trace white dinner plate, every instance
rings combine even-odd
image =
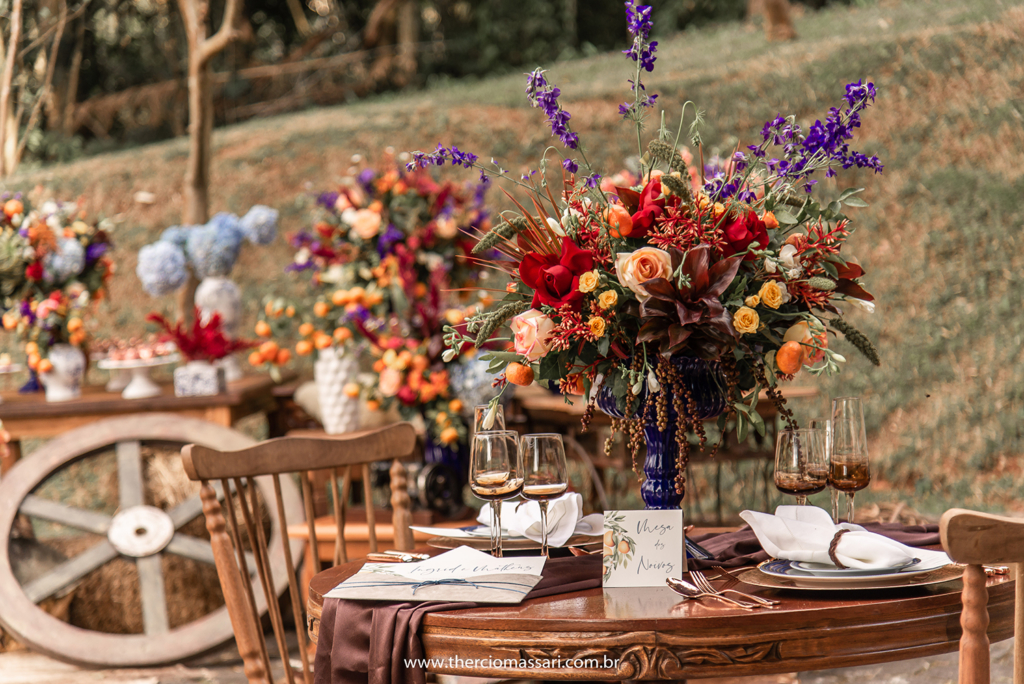
[[[822,575],[817,575],[797,567],[797,562],[788,560],[776,559],[766,561],[757,567],[764,575],[791,580],[800,585],[813,586],[842,586],[861,583],[885,583],[890,581],[897,582],[942,568],[951,563],[946,554],[931,552],[921,552],[925,557],[923,561],[907,566],[902,570],[879,573],[863,574],[864,571],[843,571]]]
[[[853,568],[839,568],[831,564],[807,562],[794,562],[794,568],[817,576],[847,576],[870,575],[886,575],[907,570],[922,562],[920,558],[913,558],[901,564],[884,568],[863,569]]]

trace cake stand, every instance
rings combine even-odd
[[[152,368],[177,362],[181,359],[179,354],[175,353],[167,355],[159,356],[146,360],[137,359],[133,360],[118,360],[102,359],[96,365],[101,369],[115,371],[127,371],[131,373],[131,379],[122,391],[122,398],[127,399],[140,399],[158,396],[162,394],[162,388],[151,379],[150,372]]]

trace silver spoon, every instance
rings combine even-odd
[[[676,593],[688,599],[714,598],[739,608],[747,610],[752,610],[762,607],[756,604],[736,600],[717,594],[702,591],[694,585],[681,579],[670,577],[666,579],[666,584]]]

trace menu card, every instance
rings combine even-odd
[[[365,563],[358,573],[340,584],[326,594],[324,598],[405,602],[428,601],[472,601],[480,603],[519,603],[540,580],[546,557],[495,558],[486,553],[463,546],[423,561],[406,563]]]
[[[673,576],[677,577],[687,571],[683,518],[682,510],[623,510],[605,512],[604,557],[603,587],[665,587],[665,578]]]

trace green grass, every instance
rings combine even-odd
[[[808,124],[838,102],[845,82],[865,77],[878,85],[878,102],[865,116],[857,147],[881,156],[887,167],[883,176],[855,173],[839,177],[843,186],[864,186],[869,208],[858,211],[851,247],[867,270],[867,285],[879,299],[876,314],[851,313],[848,319],[876,340],[883,364],[874,369],[842,340],[833,344],[850,359],[842,376],[820,382],[822,400],[797,407],[799,417],[825,413],[828,395],[856,393],[866,397],[876,480],[861,496],[865,502],[900,499],[933,516],[952,504],[992,510],[1024,511],[1024,440],[1023,277],[1024,177],[1024,11],[1019,4],[994,0],[920,0],[913,2],[881,2],[804,14],[796,23],[800,41],[782,45],[765,43],[762,31],[740,24],[709,27],[660,40],[657,70],[646,81],[673,118],[684,100],[695,100],[708,116],[704,137],[710,150],[730,151],[739,139],[747,144],[766,118],[789,111]],[[526,105],[521,75],[445,83],[412,93],[379,96],[347,105],[258,120],[216,131],[213,210],[243,211],[258,200],[281,208],[286,231],[302,226],[304,194],[333,186],[348,173],[353,153],[379,159],[389,144],[397,150],[430,149],[439,141],[502,159],[515,173],[533,163],[550,143],[541,114]],[[22,173],[8,184],[26,190],[41,185],[64,197],[84,195],[92,211],[116,217],[119,267],[111,303],[91,325],[100,335],[116,321],[124,333],[153,308],[170,308],[170,298],[156,302],[139,294],[134,274],[136,251],[179,217],[187,141],[175,140]],[[636,152],[636,141],[614,110],[628,94],[629,63],[620,53],[550,64],[549,78],[563,89],[563,100],[597,167],[613,172]],[[246,293],[250,316],[265,293],[302,290],[283,270],[291,251],[282,240],[263,250],[247,247],[234,274]],[[734,507],[745,505],[754,472],[727,472],[724,484]],[[130,199],[138,189],[156,193],[157,205],[135,206]],[[821,183],[821,194],[836,193],[840,185]],[[703,492],[710,476],[697,474]]]

